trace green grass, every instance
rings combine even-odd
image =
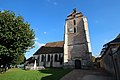
[[[38,70],[29,70],[15,69],[10,69],[8,72],[0,74],[0,80],[58,80],[66,74],[72,70],[69,69],[52,69]]]

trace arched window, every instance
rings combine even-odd
[[[40,60],[40,56],[38,56],[37,60],[39,61]]]
[[[37,61],[38,65],[37,63],[37,67],[39,64],[40,56],[38,56]]]
[[[41,58],[41,62],[45,61],[44,60],[44,55],[42,55]]]
[[[76,21],[74,19],[73,21],[74,25],[76,25]]]
[[[77,31],[75,27],[74,28],[74,33],[78,32]]]
[[[55,55],[55,59],[54,57],[55,60],[56,62],[58,57],[56,53]]]
[[[63,56],[61,56],[60,59],[60,65],[62,65],[63,61]]]
[[[50,62],[50,55],[48,55],[48,62]]]
[[[62,54],[59,54],[59,60],[58,60],[60,63],[61,55]]]

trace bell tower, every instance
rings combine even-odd
[[[83,15],[81,12],[77,12],[76,8],[75,10],[74,8],[73,11],[69,16],[68,14],[65,24],[64,39],[64,66],[68,66],[72,68],[81,68],[86,65],[87,65],[87,62],[91,61],[91,50],[90,41],[88,29],[88,23],[86,17],[84,16]]]

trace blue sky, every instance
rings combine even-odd
[[[92,51],[93,55],[98,56],[102,48],[103,45],[116,37],[120,32],[120,0],[0,0],[0,10],[9,10],[13,11],[18,15],[22,15],[26,22],[27,22],[31,24],[31,29],[34,29],[35,33],[35,37],[36,39],[35,43],[35,47],[25,54],[28,59],[33,53],[37,51],[36,50],[40,48],[40,46],[48,42],[60,41],[63,40],[64,30],[64,26],[66,17],[72,12],[73,8],[77,8],[77,10],[81,12],[86,16],[88,20],[90,37],[91,41]]]

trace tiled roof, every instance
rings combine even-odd
[[[60,42],[54,42],[48,43],[44,46],[40,47],[41,48],[37,50],[34,54],[35,55],[43,54],[56,53],[63,53],[63,41],[58,41]]]
[[[46,44],[45,47],[63,47],[64,43],[63,41],[58,41],[60,42],[51,42]]]

